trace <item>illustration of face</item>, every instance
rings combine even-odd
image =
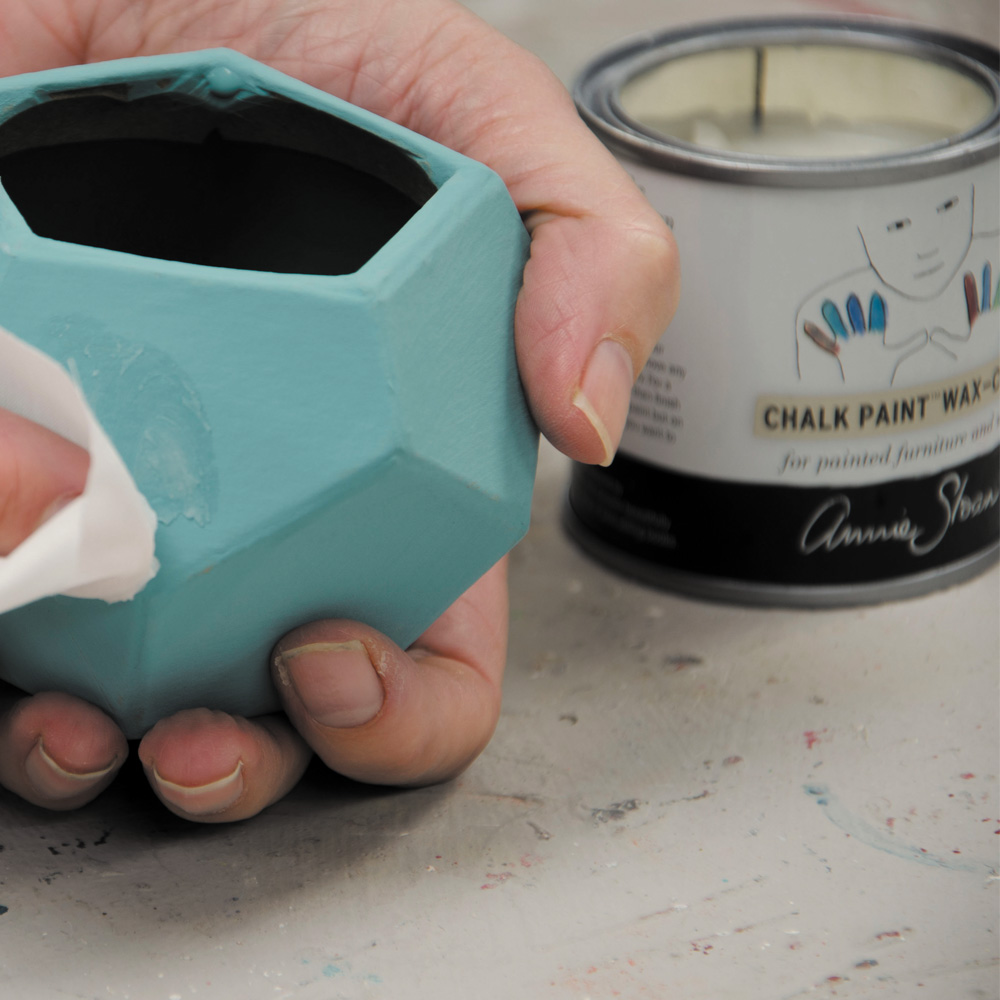
[[[945,184],[923,198],[922,203],[888,204],[886,212],[858,227],[870,262],[884,283],[907,297],[926,300],[940,294],[956,274],[970,246],[973,225],[974,189]]]

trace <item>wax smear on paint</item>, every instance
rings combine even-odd
[[[59,594],[116,601],[129,600],[157,573],[158,565],[153,553],[157,518],[67,370],[44,353],[0,329],[0,406],[41,424],[88,450],[90,465],[85,491],[42,525],[6,557],[0,557],[0,613],[45,597]]]
[[[203,527],[211,520],[216,508],[218,480],[211,430],[197,388],[177,362],[165,352],[153,346],[115,335],[87,316],[66,316],[35,332],[32,342],[67,368],[101,425],[111,432],[117,450],[141,492],[153,507],[161,524],[168,524],[183,517]]]
[[[913,861],[927,866],[959,871],[988,873],[991,867],[982,863],[962,861],[933,853],[923,848],[905,843],[885,834],[853,813],[835,796],[831,794],[826,786],[809,784],[803,790],[815,800],[833,824],[859,842],[902,859]]]

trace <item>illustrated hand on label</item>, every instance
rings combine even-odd
[[[927,343],[926,333],[917,333],[903,343],[890,346],[886,341],[888,310],[884,297],[877,291],[871,294],[866,318],[860,297],[853,292],[847,297],[843,314],[835,302],[828,298],[823,301],[820,310],[825,327],[809,319],[803,321],[803,332],[818,348],[837,359],[845,383],[861,377],[881,381],[884,374],[886,384],[892,384],[897,368],[902,360]]]
[[[931,332],[931,341],[954,358],[956,362],[962,363],[967,354],[974,355],[973,363],[979,359],[981,345],[989,351],[988,339],[995,347],[1000,326],[1000,275],[994,285],[992,264],[988,259],[983,265],[979,277],[971,270],[964,272],[962,283],[969,329],[960,333],[937,327]]]

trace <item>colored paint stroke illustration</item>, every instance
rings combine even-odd
[[[832,337],[809,319],[804,321],[803,328],[806,335],[821,349],[835,355],[839,354],[838,338],[847,341],[850,335],[838,307],[831,299],[826,299],[821,308],[822,315],[832,332]],[[867,322],[858,296],[852,292],[847,299],[846,310],[852,334],[862,334],[869,332],[884,333],[886,329],[886,302],[878,292],[871,295]]]
[[[966,271],[963,281],[969,323],[971,328],[982,314],[1000,308],[1000,280],[998,280],[995,294],[992,290],[992,267],[988,260],[984,265],[982,271],[981,292],[976,286],[976,279],[973,273]]]

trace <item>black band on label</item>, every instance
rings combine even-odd
[[[574,465],[569,492],[569,507],[582,525],[605,543],[648,563],[668,569],[742,581],[795,586],[858,584],[904,578],[965,560],[994,546],[1000,536],[1000,447],[988,453],[931,475],[860,486],[805,487],[723,481],[674,472],[621,453],[609,468]]]

